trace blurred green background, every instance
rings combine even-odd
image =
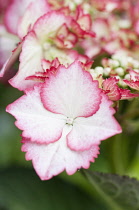
[[[106,174],[108,173],[112,173],[120,175],[127,175],[139,179],[139,119],[138,115],[139,99],[135,99],[131,101],[124,101],[120,103],[120,108],[116,116],[122,125],[123,129],[123,133],[102,142],[99,156],[94,163],[91,164],[90,171],[86,170],[79,170],[76,174],[69,176],[64,172],[58,176],[48,181],[41,181],[33,169],[30,160],[29,162],[25,161],[24,154],[21,150],[21,138],[20,136],[21,132],[15,127],[14,123],[15,119],[5,111],[6,106],[14,101],[22,95],[21,92],[1,82],[0,87],[0,210],[82,210],[100,210],[115,209],[119,210],[126,209],[133,210],[139,209],[139,185],[138,181],[125,177]],[[99,173],[95,173],[94,171],[101,172]],[[107,173],[105,174],[100,173],[102,172]]]

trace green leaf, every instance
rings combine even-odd
[[[101,202],[96,203],[96,201],[81,190],[77,187],[64,181],[57,177],[47,181],[41,181],[35,173],[34,170],[22,168],[13,168],[5,170],[0,170],[0,209],[7,210],[65,210],[86,210],[84,209],[91,210],[107,210],[99,204]]]
[[[121,176],[113,174],[106,174],[97,172],[93,172],[88,170],[83,171],[83,172],[93,186],[93,187],[96,191],[96,192],[105,202],[109,208],[111,210],[138,210],[139,208],[139,183],[136,179],[130,178],[126,176]]]
[[[11,103],[15,100],[19,98],[22,94],[22,92],[18,91],[18,90],[7,85],[1,84],[0,85],[0,130],[0,166],[6,167],[16,162],[17,163],[22,162],[24,165],[25,161],[24,155],[25,154],[21,153],[21,145],[20,140],[21,142],[21,135],[20,137],[21,132],[14,124],[15,120],[16,119],[5,111],[7,105]]]

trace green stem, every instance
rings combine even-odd
[[[112,166],[113,172],[122,175],[125,173],[128,156],[126,136],[124,133],[125,128],[126,130],[128,120],[131,119],[132,119],[138,115],[139,115],[138,107],[139,105],[139,100],[137,99],[135,99],[127,104],[129,105],[125,107],[124,105],[126,104],[122,103],[120,108],[119,113],[117,113],[118,120],[123,129],[123,133],[112,137],[112,139],[109,146],[109,150],[111,151],[112,162]]]
[[[133,101],[129,103],[127,109],[126,109],[124,114],[122,116],[123,120],[122,118],[122,121],[127,120],[127,118],[131,118],[135,116],[137,116],[138,112],[139,114],[138,110],[139,104],[139,100],[138,99],[134,99]]]
[[[114,169],[114,173],[117,173],[121,175],[124,174],[125,170],[124,158],[123,143],[122,134],[120,135],[116,135],[112,141],[113,141],[112,144],[112,161]]]

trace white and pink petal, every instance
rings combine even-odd
[[[91,116],[87,118],[80,117],[75,119],[73,124],[73,128],[71,132],[68,134],[67,139],[68,146],[73,150],[78,151],[82,151],[87,150],[92,147],[92,145],[101,143],[99,142],[119,133],[122,131],[120,126],[116,120],[113,115],[116,111],[111,107],[112,103],[112,102],[108,100],[107,96],[104,94],[102,94],[102,99],[99,110],[94,114]]]
[[[45,108],[52,112],[57,113],[63,114],[68,117],[71,118],[75,118],[80,116],[85,117],[91,116],[93,114],[99,109],[99,105],[101,101],[101,94],[100,96],[101,91],[98,87],[98,82],[93,80],[90,74],[82,68],[80,61],[76,61],[67,68],[63,66],[58,67],[56,75],[51,75],[49,80],[46,81],[43,85],[41,93],[41,98]]]
[[[115,53],[120,49],[121,49],[121,44],[119,39],[117,38],[115,38],[111,40],[104,45],[103,49],[110,54],[114,54]]]
[[[20,62],[19,69],[16,75],[9,81],[12,86],[17,88],[20,90],[24,90],[33,86],[33,85],[37,83],[34,81],[25,80],[26,78],[27,77],[35,74],[35,72],[42,72],[41,61],[43,57],[43,52],[40,44],[39,44],[37,39],[35,33],[31,31],[26,37],[24,41],[23,40],[22,51],[19,58]]]
[[[33,165],[37,173],[42,180],[47,180],[52,178],[52,177],[57,175],[65,170],[69,176],[75,173],[78,169],[83,168],[87,169],[90,165],[90,162],[94,162],[97,157],[99,153],[99,149],[98,145],[93,145],[89,150],[76,152],[67,147],[66,139],[66,135],[70,132],[71,128],[71,126],[66,125],[64,128],[62,136],[57,142],[49,144],[39,144],[30,142],[29,140],[23,139],[23,143],[22,150],[24,152],[26,152],[26,160],[32,160]]]
[[[33,29],[35,32],[38,39],[39,39],[40,43],[44,43],[47,39],[48,38],[54,37],[56,34],[58,29],[65,23],[68,25],[70,24],[71,20],[71,18],[66,16],[62,13],[57,11],[51,11],[39,18],[34,25]]]
[[[12,34],[17,34],[17,30],[20,19],[23,15],[28,6],[31,2],[35,2],[35,0],[12,0],[9,5],[5,13],[5,22],[7,29],[8,27],[9,32],[14,33]]]
[[[12,67],[13,65],[16,61],[17,60],[22,48],[22,43],[18,43],[18,45],[12,52],[8,52],[9,55],[10,53],[10,57],[7,59],[2,67],[1,71],[0,72],[0,77],[3,77],[4,79],[5,75],[12,75],[11,76],[9,79],[9,76],[8,77],[9,80],[13,75],[13,72],[10,72],[14,69]],[[4,53],[3,51],[2,53]]]
[[[23,96],[7,107],[6,111],[13,115],[17,120],[16,125],[19,129],[23,130],[22,136],[26,138],[30,138],[30,141],[34,142],[43,143],[48,143],[56,141],[61,137],[63,128],[66,122],[66,117],[62,115],[52,113],[45,109],[41,101],[40,96],[40,92],[41,84],[40,86],[36,86],[32,89],[26,91],[26,95]]]
[[[133,93],[129,90],[128,89],[124,89],[120,88],[121,98],[120,100],[125,100],[137,97],[139,97],[139,94],[137,93]]]
[[[81,28],[82,29],[87,31],[91,30],[92,22],[91,16],[89,14],[85,14],[83,15],[80,17],[79,17],[77,21]]]
[[[130,77],[130,79],[134,81],[139,81],[139,72],[133,71],[135,70],[131,70],[129,71]]]
[[[12,53],[12,52],[15,48],[19,41],[18,37],[17,37],[14,35],[10,33],[9,34],[4,25],[0,24],[0,68],[2,67]]]
[[[107,20],[103,18],[98,18],[93,21],[92,30],[96,33],[96,37],[97,39],[108,38],[110,35],[110,28]]]
[[[126,80],[122,80],[131,88],[139,91],[139,81],[135,81],[131,80],[132,81]]]
[[[21,39],[26,35],[28,31],[32,29],[33,26],[37,19],[49,11],[50,11],[50,7],[46,1],[44,0],[37,0],[37,1],[30,3],[23,16],[20,20],[19,23],[18,30],[18,34]]]
[[[118,83],[118,79],[114,78],[116,77],[110,77],[112,78],[105,79],[103,83],[103,89],[107,94],[110,100],[115,101],[116,101],[120,100],[121,96],[119,88],[117,84]],[[108,94],[107,92],[108,90]]]

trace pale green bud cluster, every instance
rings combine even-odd
[[[113,76],[119,79],[119,85],[123,87],[125,87],[127,86],[123,80],[123,79],[130,80],[130,77],[129,70],[133,70],[137,72],[139,72],[139,61],[129,56],[124,55],[119,53],[112,55],[110,59],[104,58],[102,61],[102,66],[98,66],[93,69],[90,70],[90,72],[93,78],[95,79],[99,79],[99,77],[101,74],[103,78],[107,78]]]

